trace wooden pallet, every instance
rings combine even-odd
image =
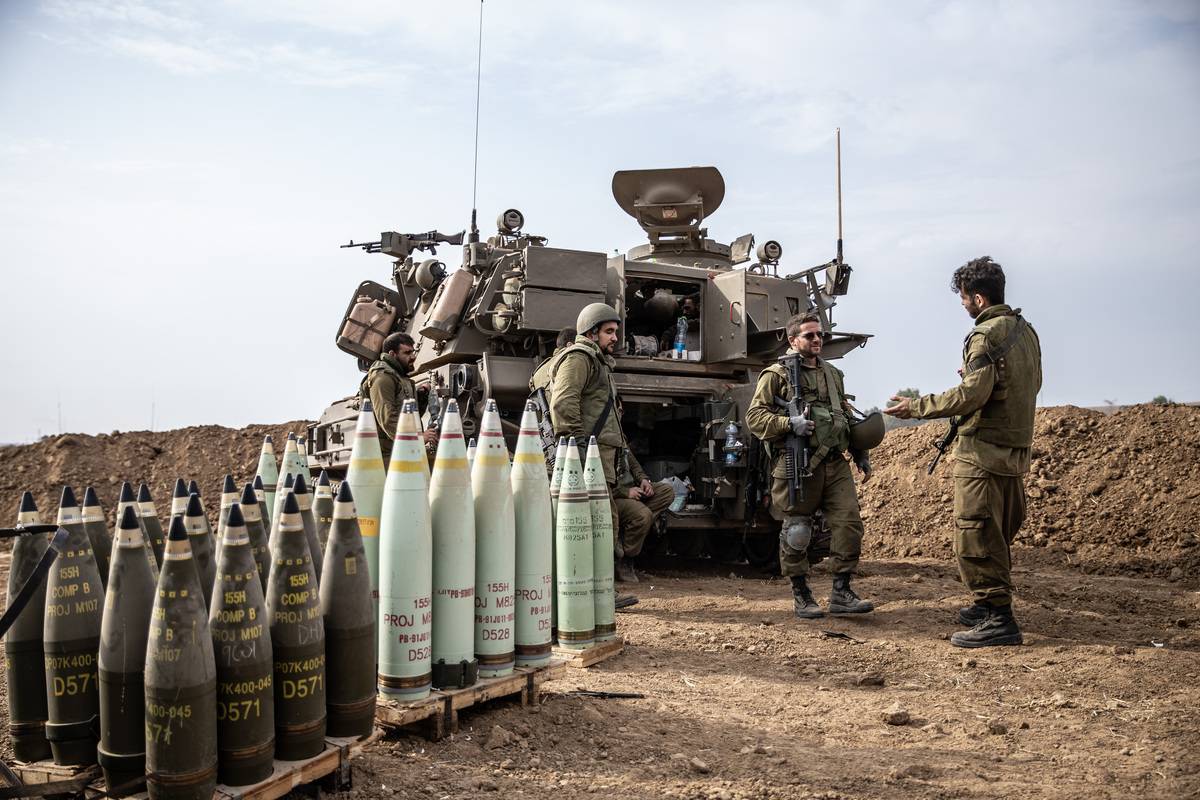
[[[275,760],[273,774],[255,785],[233,787],[218,784],[213,796],[214,800],[275,800],[302,786],[323,780],[330,791],[342,791],[351,788],[351,758],[359,753],[369,744],[377,740],[382,734],[377,728],[370,737],[363,739],[328,737],[323,751],[315,757],[300,761]],[[102,791],[104,787],[102,775],[98,766],[78,767],[63,767],[48,761],[28,763],[18,761],[12,764],[13,770],[25,785],[77,780],[89,775],[94,778],[87,783],[88,790]],[[145,792],[130,796],[137,800],[148,797]]]
[[[583,650],[575,650],[558,647],[553,648],[553,653],[556,658],[562,659],[566,666],[573,668],[587,668],[617,655],[623,651],[625,644],[623,638],[619,637],[611,640],[594,645]]]
[[[458,715],[461,710],[497,699],[517,696],[522,705],[536,705],[539,701],[542,684],[563,674],[565,670],[565,662],[553,657],[548,665],[535,668],[516,667],[511,675],[495,678],[481,678],[472,686],[459,689],[435,690],[425,699],[411,703],[404,704],[379,697],[376,710],[376,723],[387,729],[415,732],[435,741],[444,737],[446,733],[458,731]]]

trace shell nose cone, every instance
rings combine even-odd
[[[187,532],[181,515],[177,515],[172,518],[169,529],[168,538],[171,541],[187,541]]]
[[[127,505],[124,510],[120,521],[119,528],[123,530],[132,530],[138,528],[138,516],[132,505]]]
[[[230,506],[227,522],[226,523],[227,527],[239,527],[245,524],[240,504],[235,503]]]
[[[225,474],[222,490],[223,493],[234,493],[237,491],[235,483],[231,474]]]
[[[135,502],[135,496],[131,484],[127,481],[122,483],[119,495],[119,503],[128,503]]]
[[[189,496],[191,494],[201,495],[200,487],[195,479],[189,481],[188,488],[187,486]]]
[[[322,470],[317,480],[316,485],[321,486],[329,486],[330,482],[326,471]]]
[[[190,494],[188,504],[186,508],[186,515],[194,517],[203,516],[204,512],[201,504],[200,495],[194,492]]]
[[[72,487],[68,486],[64,486],[61,496],[60,503],[60,508],[67,508],[74,507],[78,505],[76,497]]]
[[[241,504],[253,504],[257,502],[257,496],[253,484],[248,483],[243,489],[240,500]]]
[[[176,479],[173,491],[173,497],[178,498],[183,498],[188,496],[187,486],[181,477]]]
[[[296,474],[293,484],[293,489],[295,494],[300,495],[307,493],[307,484],[302,474]]]
[[[26,491],[22,494],[19,511],[20,513],[37,512],[38,510],[31,492]]]
[[[138,490],[137,500],[139,503],[148,502],[152,502],[150,491],[146,483],[141,483]]]
[[[83,506],[90,507],[95,507],[100,505],[96,492],[92,486],[88,486],[85,490]]]
[[[289,514],[299,514],[300,510],[294,494],[289,492],[286,497],[282,510],[282,513]]]
[[[263,481],[261,475],[256,475],[253,481],[252,485],[255,490],[263,490],[264,486]]]
[[[336,498],[337,502],[353,502],[353,496],[349,481],[343,480],[340,485]]]

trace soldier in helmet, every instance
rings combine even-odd
[[[849,454],[866,482],[872,474],[867,450],[851,448],[851,408],[846,398],[842,371],[820,358],[823,338],[819,316],[811,313],[794,316],[785,325],[791,352],[801,355],[801,387],[790,386],[786,368],[777,363],[763,369],[745,419],[752,434],[767,444],[780,443],[790,432],[807,437],[811,447],[809,476],[803,478],[803,490],[794,506],[789,503],[783,448],[773,448],[771,504],[783,522],[780,537],[780,561],[782,573],[791,579],[796,617],[807,619],[825,616],[806,581],[810,570],[807,552],[813,535],[812,512],[821,509],[831,530],[830,557],[833,585],[829,600],[829,614],[869,613],[874,607],[871,601],[859,598],[851,587],[851,577],[859,561],[863,528],[853,475],[845,457]],[[775,403],[776,398],[789,401],[798,393],[810,410],[805,415],[790,416]]]
[[[950,286],[975,324],[964,341],[961,384],[943,393],[913,399],[895,396],[885,413],[902,419],[954,417],[958,434],[953,469],[956,527],[954,549],[963,583],[972,591],[974,603],[958,612],[957,621],[972,629],[952,634],[951,644],[962,647],[1022,644],[1023,637],[1013,615],[1010,546],[1026,515],[1023,476],[1029,471],[1035,404],[1042,380],[1040,343],[1035,330],[1005,302],[1005,276],[1001,266],[985,256],[971,261],[954,271]]]
[[[389,463],[398,417],[404,401],[408,399],[417,399],[420,406],[424,405],[426,395],[418,392],[413,381],[409,378],[415,358],[414,339],[405,332],[392,333],[385,339],[379,359],[373,363],[360,384],[359,393],[360,397],[371,401],[379,434],[379,442],[385,468]],[[437,431],[430,430],[425,432],[426,445],[436,441]]]
[[[618,560],[616,568],[618,580],[636,581],[636,574],[628,559],[637,553],[626,554],[620,547],[620,525],[633,526],[645,521],[633,516],[642,510],[637,504],[617,504],[616,498],[639,500],[647,506],[655,496],[657,488],[638,470],[638,480],[628,488],[618,487],[618,480],[628,469],[624,455],[628,448],[620,420],[619,402],[612,378],[613,356],[619,343],[620,316],[612,307],[602,303],[593,303],[583,308],[577,319],[577,335],[573,344],[561,350],[550,362],[546,379],[551,387],[549,402],[551,418],[556,436],[574,437],[579,444],[586,445],[589,436],[596,436],[606,480],[609,487],[613,516],[618,535],[613,537]]]

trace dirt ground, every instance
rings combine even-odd
[[[436,745],[414,736],[389,736],[356,766],[354,797],[457,798],[495,792],[501,796],[658,798],[1085,797],[1200,797],[1200,592],[1152,580],[1086,575],[1054,569],[1017,568],[1018,612],[1027,634],[1024,647],[963,650],[948,645],[953,612],[965,600],[954,570],[942,561],[902,559],[867,564],[858,590],[881,604],[876,613],[861,619],[795,620],[784,580],[697,562],[689,569],[658,569],[635,588],[642,602],[618,618],[628,645],[622,656],[547,684],[541,707],[525,709],[513,703],[463,715],[460,733]],[[644,699],[587,699],[569,694],[576,689],[644,693]],[[819,594],[828,588],[828,577],[816,579]]]
[[[800,622],[791,616],[787,583],[750,566],[674,558],[653,562],[635,591],[642,601],[618,618],[628,645],[623,655],[549,683],[537,709],[501,701],[463,713],[460,733],[436,744],[412,735],[389,735],[356,761],[354,798],[585,797],[643,798],[1106,797],[1200,798],[1200,408],[1138,407],[1107,416],[1074,408],[1039,410],[1027,523],[1014,548],[1017,612],[1027,637],[1023,647],[960,651],[948,644],[954,610],[967,601],[949,556],[949,467],[925,476],[932,426],[894,431],[875,455],[877,474],[861,491],[867,534],[858,591],[880,605],[872,616]],[[110,514],[120,478],[149,481],[162,514],[176,474],[199,479],[214,508],[220,477],[229,468],[243,481],[252,473],[263,434],[303,429],[293,424],[232,430],[213,426],[169,432],[56,437],[21,447],[0,447],[0,500],[14,508],[21,489],[31,488],[49,520],[62,483],[95,483]],[[642,693],[641,699],[593,699],[570,694],[578,690]],[[819,600],[827,594],[830,578],[819,570],[813,583]],[[8,544],[0,545],[0,585],[8,579]],[[0,756],[12,757],[5,737],[0,737]],[[6,723],[7,698],[0,702],[0,727]]]

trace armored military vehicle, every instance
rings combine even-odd
[[[474,435],[487,397],[496,398],[514,443],[533,368],[552,353],[559,329],[573,327],[580,308],[597,300],[612,305],[622,316],[623,351],[616,358],[615,376],[630,448],[655,480],[674,477],[691,484],[683,508],[662,515],[658,541],[676,552],[767,562],[775,557],[778,526],[762,508],[769,481],[765,453],[744,428],[744,415],[760,370],[785,352],[785,321],[800,311],[815,310],[830,333],[823,355],[835,359],[866,343],[869,335],[839,331],[831,318],[835,303],[848,292],[851,267],[839,258],[818,266],[781,275],[782,246],[770,240],[757,247],[750,233],[725,244],[709,238],[704,223],[720,206],[726,192],[723,177],[715,167],[617,171],[611,185],[617,205],[636,220],[649,239],[622,255],[552,247],[546,238],[526,231],[523,214],[511,208],[498,216],[496,233],[481,241],[478,232],[456,234],[384,232],[377,241],[348,245],[394,258],[391,286],[366,280],[357,287],[337,334],[337,345],[366,369],[377,356],[386,334],[406,330],[417,341],[413,379],[430,393],[433,411],[447,398],[456,398],[467,436]],[[359,401],[354,395],[330,406],[308,432],[311,468],[343,472],[348,462]],[[462,263],[453,271],[435,257],[438,245],[462,245]]]

